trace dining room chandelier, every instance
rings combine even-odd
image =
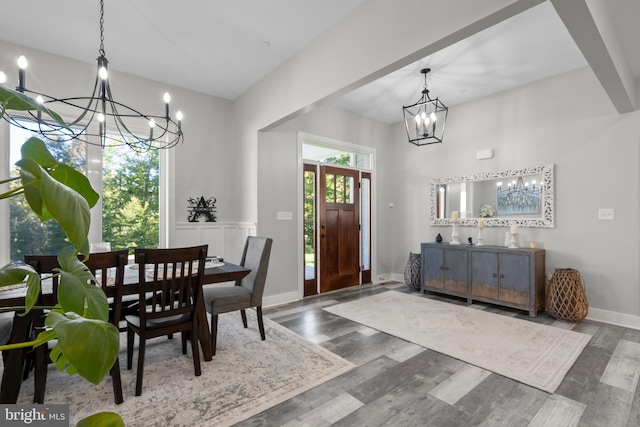
[[[407,106],[403,106],[403,110],[405,125],[409,142],[418,146],[438,143],[442,143],[445,128],[445,124],[448,112],[448,108],[437,98],[431,100],[427,84],[427,74],[432,70],[429,68],[425,68],[420,71],[424,76],[424,85],[420,98],[415,104]]]
[[[544,187],[543,181],[538,183],[534,180],[525,182],[522,177],[520,177],[504,185],[502,181],[496,183],[497,189],[497,200],[498,212],[511,214],[522,213],[534,213],[539,211],[541,197]]]
[[[181,124],[183,116],[179,110],[175,114],[175,118],[171,118],[169,105],[171,98],[169,93],[164,93],[164,115],[145,114],[114,99],[108,77],[108,62],[104,48],[104,1],[100,0],[100,43],[96,78],[91,96],[83,96],[58,98],[27,89],[25,73],[28,63],[23,55],[18,60],[18,84],[16,90],[34,98],[42,105],[54,111],[75,112],[67,114],[77,117],[65,125],[42,117],[42,112],[28,112],[20,111],[18,115],[5,112],[4,118],[13,125],[34,132],[51,141],[61,141],[80,140],[93,145],[98,145],[102,147],[127,145],[137,151],[172,148],[184,140]],[[0,71],[0,84],[4,84],[6,76]],[[148,129],[148,133],[141,131],[145,134],[140,136],[140,129]]]

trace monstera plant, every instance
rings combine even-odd
[[[23,196],[31,209],[41,221],[56,220],[74,248],[58,254],[60,268],[54,274],[58,275],[57,305],[53,307],[37,307],[48,309],[45,321],[46,328],[33,340],[0,346],[0,350],[6,350],[44,345],[49,341],[58,339],[50,354],[58,369],[65,371],[70,375],[78,374],[97,386],[113,366],[119,351],[119,329],[108,321],[108,305],[107,298],[90,271],[86,268],[79,255],[89,253],[88,235],[90,222],[90,209],[97,201],[99,197],[83,174],[68,165],[59,163],[51,154],[41,139],[31,138],[21,148],[22,157],[16,164],[19,168],[19,175],[12,177],[0,177],[0,184],[15,183],[10,190],[0,194],[0,199]],[[11,263],[0,268],[0,287],[26,283],[25,306],[9,308],[23,316],[34,308],[40,294],[41,278],[31,266],[18,263]],[[40,111],[62,126],[66,126],[59,115],[22,93],[0,86],[0,120],[8,110],[19,111]],[[81,421],[78,425],[124,426],[123,420],[115,413],[98,413]]]

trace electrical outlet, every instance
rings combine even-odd
[[[601,220],[614,220],[614,209],[612,208],[602,208],[598,210],[598,219]]]

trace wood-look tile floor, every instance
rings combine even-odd
[[[471,307],[526,320],[592,334],[591,340],[554,394],[550,394],[324,311],[323,307],[393,290],[421,295],[403,284],[395,283],[365,285],[309,298],[293,303],[265,309],[265,316],[355,364],[355,369],[269,409],[237,425],[244,426],[453,426],[617,427],[640,426],[640,393],[637,386],[640,373],[640,331],[586,320],[577,324],[560,321],[543,312],[531,319],[527,312],[474,303]],[[465,305],[466,301],[428,293],[425,297]]]

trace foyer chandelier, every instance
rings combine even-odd
[[[429,91],[427,87],[427,74],[432,70],[429,68],[425,68],[420,71],[424,76],[424,85],[420,99],[414,105],[403,106],[403,110],[405,125],[409,142],[418,146],[426,145],[436,143],[442,143],[448,109],[438,98],[431,99],[429,95]]]
[[[85,96],[58,98],[27,89],[25,73],[28,63],[23,55],[18,60],[18,84],[16,90],[30,96],[44,106],[54,111],[65,111],[64,115],[72,115],[77,118],[69,120],[66,127],[56,121],[43,119],[41,112],[22,112],[18,115],[5,112],[4,118],[13,125],[36,133],[51,141],[68,141],[76,139],[100,147],[126,145],[137,151],[143,152],[153,149],[164,149],[171,148],[182,142],[184,137],[181,127],[182,113],[177,111],[174,119],[170,115],[169,105],[171,98],[168,92],[164,94],[164,115],[145,114],[114,99],[108,77],[108,62],[104,48],[104,0],[100,0],[100,43],[96,78],[91,96]],[[0,84],[4,84],[6,77],[0,70]],[[149,129],[148,133],[140,136],[140,129]],[[71,109],[74,113],[65,114]],[[137,136],[133,129],[139,132]]]

